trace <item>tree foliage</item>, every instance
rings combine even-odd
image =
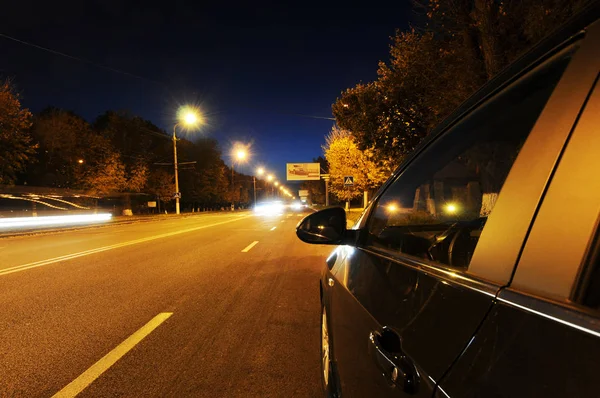
[[[304,190],[308,190],[309,196],[310,201],[315,204],[326,204],[326,199],[325,184],[323,180],[309,180],[302,183],[300,189]],[[312,159],[313,163],[319,163],[320,165],[321,173],[328,174],[329,166],[326,159],[320,156]]]
[[[84,119],[72,112],[56,108],[47,108],[34,118],[33,129],[33,137],[39,146],[39,162],[29,170],[29,184],[65,188],[83,188],[83,177],[90,168],[95,167],[96,160],[107,157],[113,150],[110,142],[93,130],[89,124]]]
[[[98,195],[106,195],[112,193],[123,191],[127,186],[127,179],[125,167],[118,153],[113,153],[102,159],[99,160],[94,168],[89,170],[84,177],[83,185],[92,193]]]
[[[372,151],[375,163],[397,166],[437,124],[479,87],[534,44],[583,7],[589,0],[541,0],[519,1],[475,0],[429,0],[422,3],[415,1],[416,7],[424,13],[425,25],[405,32],[398,31],[391,41],[389,62],[379,62],[377,81],[357,85],[344,91],[331,107],[338,127],[351,131],[360,149]]]
[[[379,166],[373,161],[373,152],[369,150],[360,150],[353,135],[348,130],[344,130],[334,126],[326,139],[326,143],[323,149],[325,153],[325,157],[329,165],[330,185],[330,189],[333,194],[341,200],[348,201],[361,195],[363,191],[369,191],[381,185],[390,175],[390,171],[388,168]],[[344,176],[354,176],[354,186],[344,186]]]
[[[18,95],[15,91],[10,81],[6,80],[0,83],[0,184],[12,184],[16,181],[19,174],[26,168],[29,163],[34,161],[37,147],[33,142],[29,131],[31,126],[32,115],[28,109],[22,108]]]

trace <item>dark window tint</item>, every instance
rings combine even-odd
[[[566,67],[574,49],[570,49],[556,56],[518,80],[473,111],[424,150],[386,191],[379,200],[368,227],[369,233],[368,244],[375,248],[401,253],[464,269],[468,266],[487,218],[493,209],[505,180],[522,146]]]

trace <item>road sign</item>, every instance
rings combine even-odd
[[[157,207],[157,202],[155,201],[148,201],[148,206],[149,208],[153,208]]]
[[[302,197],[308,197],[309,193],[309,191],[307,190],[299,190],[298,193],[299,196]]]
[[[320,179],[320,163],[286,163],[286,179],[289,181],[316,180]]]
[[[344,185],[347,186],[353,186],[354,184],[354,177],[352,176],[344,176]]]
[[[181,192],[178,192],[174,193],[173,199],[174,198],[181,198]]]

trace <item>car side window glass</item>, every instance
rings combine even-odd
[[[589,246],[590,248],[583,263],[582,270],[578,278],[572,297],[573,301],[595,310],[600,311],[600,227],[597,228]],[[599,226],[600,217],[597,222]]]
[[[468,267],[481,233],[520,150],[566,67],[574,51],[574,46],[553,57],[489,99],[438,138],[416,157],[379,199],[368,223],[367,245],[375,249],[412,256],[449,266],[464,269]]]

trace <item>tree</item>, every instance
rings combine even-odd
[[[308,190],[309,194],[310,201],[315,204],[326,204],[325,193],[325,184],[323,180],[310,180],[302,182],[300,189],[304,190]],[[319,163],[320,165],[321,173],[328,173],[329,167],[326,159],[321,156],[317,158],[313,158],[313,163]]]
[[[589,0],[534,0],[528,1],[460,0],[451,1],[429,0],[420,3],[414,0],[417,7],[424,11],[425,23],[420,29],[412,29],[406,32],[398,31],[392,41],[389,63],[380,62],[377,81],[358,85],[343,92],[332,106],[337,125],[353,134],[360,149],[373,151],[374,161],[380,165],[397,166],[407,154],[411,152],[427,134],[477,89],[539,40],[587,4]]]
[[[361,151],[358,146],[354,137],[349,131],[333,127],[326,139],[326,144],[323,148],[325,153],[325,157],[329,165],[330,185],[330,191],[341,200],[349,201],[354,198],[359,197],[363,191],[371,191],[377,188],[386,181],[391,172],[388,168],[379,166],[373,161],[373,152],[368,150]],[[344,185],[344,176],[354,176],[354,185],[349,187]]]
[[[164,202],[170,202],[173,198],[173,193],[175,192],[174,177],[173,173],[163,169],[159,169],[149,174],[146,185],[145,191],[155,197]]]
[[[18,95],[8,79],[0,83],[0,184],[13,184],[17,180],[18,174],[25,170],[26,166],[31,162],[33,162],[37,147],[33,142],[29,132],[32,116],[28,109],[22,108]]]
[[[88,171],[84,178],[84,187],[90,190],[91,193],[98,195],[106,195],[112,193],[123,191],[127,186],[127,178],[125,169],[125,165],[121,162],[120,155],[116,153],[112,153],[104,159],[100,159],[94,168]]]
[[[40,149],[38,166],[28,169],[28,178],[30,182],[36,185],[66,188],[81,188],[85,174],[95,163],[97,159],[106,157],[114,150],[108,141],[92,130],[90,125],[81,117],[70,111],[50,107],[44,110],[34,118],[33,127],[33,136]]]

